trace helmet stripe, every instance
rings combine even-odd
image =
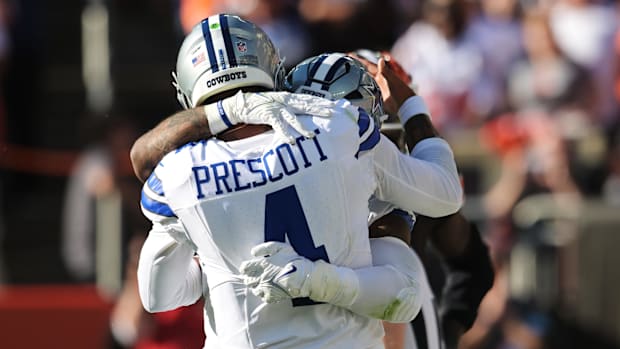
[[[327,82],[331,82],[339,68],[347,62],[347,60],[345,57],[341,57],[334,63],[333,64],[328,71],[323,80]],[[325,83],[324,85],[323,83],[322,89],[327,91],[329,88],[329,83]]]
[[[340,59],[345,56],[341,54],[329,54],[323,59],[317,62],[318,67],[312,77],[313,79],[321,81],[325,81],[330,68]]]
[[[322,63],[328,56],[327,54],[322,54],[324,55],[319,56],[314,65],[312,65],[308,74],[308,78],[305,83],[306,86],[310,86],[312,82],[312,81],[315,77],[315,75]]]
[[[223,31],[221,20],[222,19],[221,15],[214,15],[209,17],[209,29],[212,41],[212,45],[217,61],[212,63],[217,64],[219,70],[221,70],[229,68],[229,64],[228,53],[224,52],[227,50],[225,42],[225,37]]]
[[[321,82],[326,81],[326,77],[330,70],[333,65],[345,55],[339,54],[329,54],[324,57],[320,57],[323,58],[318,60],[314,68],[314,74],[310,75],[313,83],[309,85],[318,90],[323,88],[326,85],[318,83]]]
[[[216,58],[215,51],[213,45],[213,43],[209,26],[209,18],[202,21],[202,29],[203,37],[205,42],[210,64],[211,66],[212,72],[218,72],[219,68]]]
[[[236,67],[237,65],[236,58],[235,54],[233,50],[232,40],[229,27],[228,20],[227,16],[220,14],[220,21],[225,48],[229,64],[229,67]]]

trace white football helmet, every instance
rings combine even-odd
[[[208,17],[197,24],[185,38],[179,50],[173,84],[177,91],[177,98],[182,106],[186,109],[194,107],[200,104],[210,97],[222,92],[243,87],[255,86],[274,90],[281,88],[284,72],[278,52],[270,39],[263,30],[254,24],[234,15],[224,14],[219,14]]]
[[[381,92],[375,80],[362,64],[355,59],[342,53],[325,53],[320,55],[306,59],[293,68],[287,75],[284,82],[284,88],[292,92],[309,94],[334,100],[343,98],[348,100],[355,105],[362,108],[374,118],[378,126],[385,117]]]

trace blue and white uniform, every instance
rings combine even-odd
[[[265,305],[247,289],[238,275],[240,262],[251,258],[250,248],[265,241],[287,241],[300,254],[312,260],[322,259],[337,265],[357,268],[372,265],[368,236],[369,198],[373,195],[404,209],[435,217],[455,213],[461,206],[461,190],[452,153],[445,140],[434,138],[421,141],[408,156],[401,153],[378,129],[366,112],[341,99],[332,118],[301,117],[301,121],[317,135],[312,139],[298,137],[295,144],[282,143],[271,131],[241,140],[226,142],[216,139],[187,144],[165,157],[145,184],[142,199],[143,213],[154,222],[154,231],[165,231],[178,216],[190,242],[181,248],[171,245],[145,243],[138,272],[141,297],[146,309],[158,311],[189,304],[208,292],[210,300],[206,315],[207,347],[236,348],[382,348],[382,321],[355,314],[343,308],[326,304],[308,305],[307,299]],[[189,256],[192,244],[202,264],[202,277],[198,274],[196,264],[184,262],[187,273],[163,277],[158,276],[158,255],[179,253]]]

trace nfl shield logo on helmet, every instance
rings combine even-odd
[[[240,41],[236,43],[237,47],[237,50],[240,52],[245,52],[247,51],[247,47],[246,42],[242,41]]]

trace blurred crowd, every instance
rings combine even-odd
[[[620,342],[620,315],[606,317],[608,328],[597,328],[597,320],[585,327],[576,318],[593,310],[579,310],[589,286],[583,283],[588,258],[580,244],[588,239],[588,225],[598,219],[611,222],[603,233],[620,226],[620,219],[613,212],[620,208],[620,5],[611,0],[158,0],[142,1],[169,13],[176,43],[200,19],[221,12],[238,14],[261,26],[279,48],[288,69],[309,56],[324,52],[345,52],[362,48],[389,51],[411,76],[417,91],[430,105],[434,124],[453,147],[463,176],[466,194],[465,214],[480,224],[486,241],[490,246],[496,269],[496,284],[483,301],[476,324],[462,339],[460,348],[520,348],[526,349],[581,348],[584,342],[595,348],[614,348],[613,342]],[[58,226],[63,264],[73,282],[93,282],[96,278],[94,203],[113,194],[120,195],[123,256],[123,288],[118,291],[111,329],[117,347],[147,348],[155,329],[140,307],[127,306],[138,302],[134,276],[136,251],[149,228],[137,208],[140,185],[128,168],[128,149],[141,130],[127,115],[105,118],[105,127],[90,122],[89,130],[100,137],[91,137],[74,164],[66,184],[62,218]],[[12,24],[28,9],[18,1],[0,0],[0,74],[3,78],[0,97],[0,151],[6,151],[10,133],[7,120],[18,117],[5,109],[6,98],[10,95],[6,78],[11,66],[12,51],[11,30],[20,29]],[[5,232],[6,199],[0,203],[0,246]],[[616,283],[605,284],[620,292],[618,272],[599,270]],[[90,1],[123,10],[123,1]],[[176,315],[166,314],[159,323],[166,327]],[[200,323],[200,306],[189,316]],[[0,185],[0,197],[12,188]],[[195,326],[198,345],[201,339],[200,326]],[[149,120],[147,128],[159,121],[151,115]],[[0,259],[0,282],[4,274]],[[168,98],[175,99],[171,87]]]

